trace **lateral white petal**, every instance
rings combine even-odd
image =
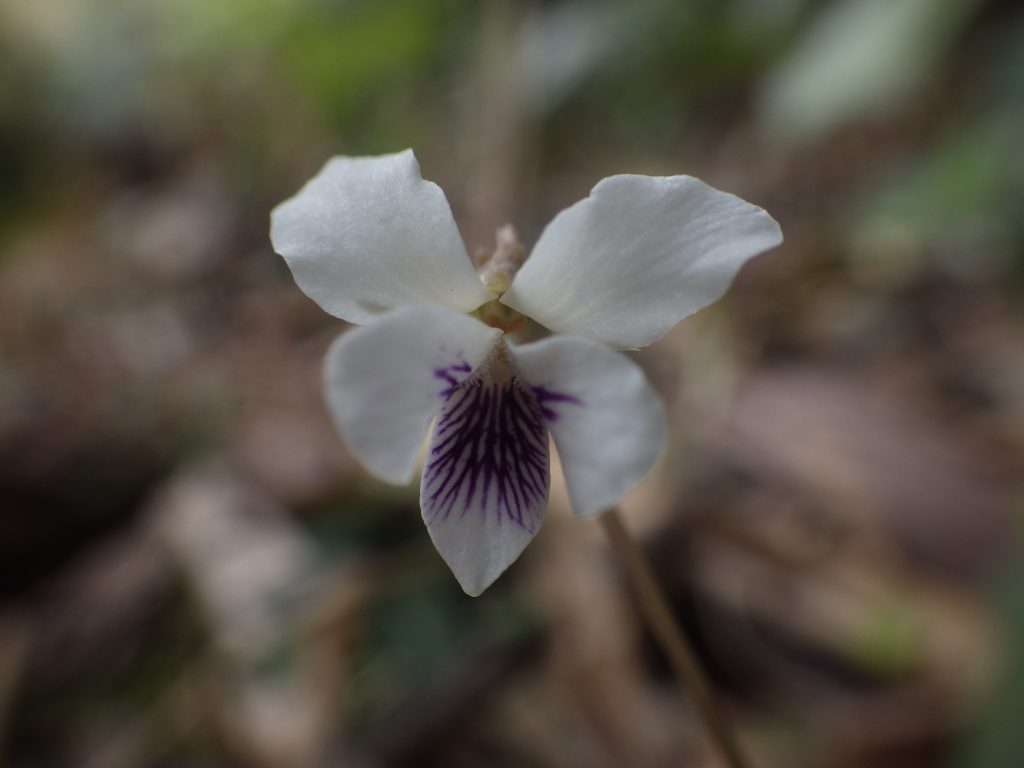
[[[500,339],[500,332],[470,317],[439,308],[412,307],[393,311],[369,324],[343,333],[332,345],[325,360],[325,394],[329,411],[346,445],[369,470],[386,481],[398,484],[409,482],[415,468],[418,452],[430,423],[445,402],[446,393],[486,359]]]
[[[461,383],[452,387],[434,426],[421,485],[421,510],[432,540],[465,591],[473,597],[482,593],[520,554],[539,529],[547,502],[549,486],[549,442],[545,421],[532,391],[516,374],[507,347],[501,343],[492,358]]]
[[[744,261],[782,242],[780,226],[762,209],[687,176],[657,177],[621,175],[604,179],[595,186],[589,197],[561,212],[545,229],[534,249],[501,301],[553,330],[593,338],[621,349],[642,347],[658,339],[678,321],[721,297]]]
[[[517,365],[534,392],[558,451],[575,516],[585,516],[603,512],[617,505],[648,472],[662,451],[666,440],[665,417],[660,401],[648,383],[641,369],[623,355],[593,340],[565,337],[553,337],[541,341],[514,348]]]
[[[271,213],[271,239],[276,252],[285,258],[299,287],[328,313],[361,325],[379,314],[406,305],[446,306],[467,313],[491,298],[471,264],[442,190],[436,185],[421,178],[417,160],[410,149],[400,153],[375,157],[334,157],[295,196],[277,206]]]

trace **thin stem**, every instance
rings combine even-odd
[[[625,527],[616,509],[601,515],[600,520],[612,545],[624,562],[638,602],[640,611],[670,662],[681,687],[692,694],[701,717],[730,768],[749,768],[749,764],[742,754],[734,731],[699,662],[672,613],[665,595],[655,577],[647,558]]]

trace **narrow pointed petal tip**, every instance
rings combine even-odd
[[[271,213],[271,239],[274,249],[286,260],[299,287],[328,313],[360,325],[387,311],[410,305],[439,306],[467,313],[492,297],[480,281],[469,259],[444,194],[438,186],[421,178],[418,163],[411,149],[399,153],[374,157],[334,157],[293,197],[277,206]]]
[[[620,349],[638,349],[660,338],[677,322],[721,297],[742,265],[750,258],[782,243],[780,225],[763,209],[688,176],[656,177],[623,175],[606,178],[595,186],[589,197],[560,212],[544,231],[502,302],[557,332],[592,338]]]

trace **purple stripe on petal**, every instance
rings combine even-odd
[[[543,416],[549,422],[556,422],[560,417],[560,415],[551,404],[559,403],[562,404],[570,404],[581,407],[584,405],[583,401],[572,395],[549,389],[543,386],[536,386],[531,388]]]
[[[433,431],[423,479],[421,502],[426,521],[447,521],[453,514],[459,517],[471,512],[494,517],[499,524],[508,521],[531,533],[539,526],[548,495],[549,481],[548,434],[542,411],[535,395],[513,375],[498,381],[488,375],[473,375],[458,383],[455,374],[444,369],[456,382],[445,391],[445,400]]]
[[[449,365],[434,369],[433,373],[435,378],[445,383],[445,388],[439,394],[443,397],[448,397],[454,390],[466,377],[471,372],[471,368],[469,364],[463,360],[458,363]]]

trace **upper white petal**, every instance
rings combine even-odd
[[[382,313],[406,305],[445,306],[467,313],[490,298],[471,264],[444,195],[438,186],[421,178],[417,160],[410,149],[400,153],[375,157],[335,157],[294,196],[276,207],[271,214],[271,239],[275,250],[285,258],[300,288],[331,314],[359,325]]]
[[[325,394],[330,413],[346,445],[372,472],[391,483],[409,482],[416,465],[417,454],[431,421],[445,401],[444,392],[487,358],[500,339],[500,332],[468,316],[437,308],[418,307],[395,310],[367,325],[344,333],[332,344],[325,362]]]
[[[764,210],[688,176],[656,177],[623,175],[606,178],[595,186],[589,197],[564,210],[546,227],[532,253],[500,301],[555,331],[597,339],[619,348],[640,348],[658,339],[679,320],[721,297],[745,260],[782,242],[780,227]]]
[[[514,348],[514,354],[520,371],[535,393],[558,451],[574,513],[578,516],[592,515],[613,508],[646,475],[662,451],[666,441],[665,418],[661,404],[640,368],[621,354],[600,343],[581,338],[554,337]]]

